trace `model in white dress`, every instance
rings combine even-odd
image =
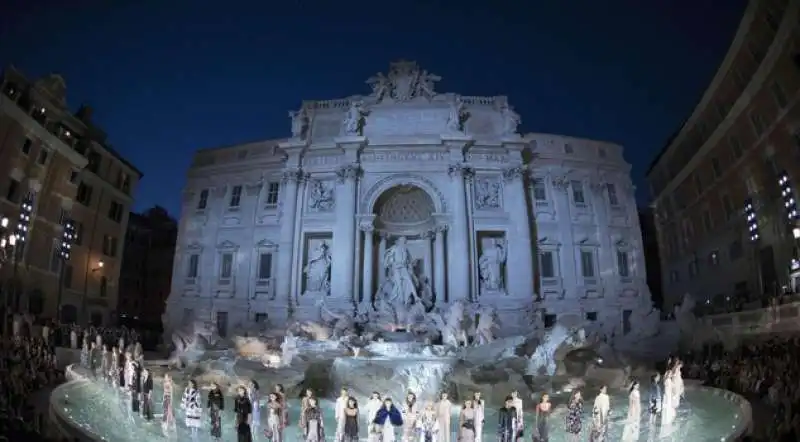
[[[438,434],[439,442],[451,442],[451,418],[452,402],[448,399],[448,395],[445,391],[440,394],[440,399],[436,406],[437,414],[437,420],[439,424],[439,429]]]
[[[638,381],[633,381],[629,389],[628,413],[623,432],[622,442],[634,442],[638,440],[640,431],[641,411],[641,406],[640,387]]]

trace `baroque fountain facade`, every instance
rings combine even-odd
[[[410,390],[426,403],[447,391],[455,403],[482,391],[488,408],[497,409],[512,390],[521,393],[527,413],[535,396],[548,391],[555,399],[577,387],[589,392],[607,384],[621,410],[628,399],[621,392],[632,377],[648,378],[650,367],[630,355],[653,358],[652,348],[666,354],[676,347],[678,326],[659,322],[647,289],[641,236],[629,173],[619,145],[554,135],[517,133],[520,119],[505,97],[471,97],[435,91],[439,77],[410,62],[397,62],[367,81],[373,92],[337,100],[305,102],[290,114],[292,137],[198,152],[187,182],[171,291],[163,321],[171,358],[145,362],[160,380],[166,372],[182,387],[191,377],[204,386],[214,382],[231,391],[254,380],[264,387],[280,384],[286,388],[291,420],[297,419],[297,396],[309,388],[322,398],[326,421],[332,420],[332,398],[341,386],[363,403],[374,390],[401,402]],[[101,413],[124,399],[94,387],[79,367],[68,370],[76,380],[53,392],[51,414],[62,427],[82,427],[89,439],[122,440],[169,437],[137,421],[128,411]],[[683,440],[699,431],[727,436],[745,429],[750,406],[735,395],[689,388],[686,397],[696,407],[720,413],[713,425],[682,408],[675,422],[649,430],[659,440]],[[610,429],[611,441],[630,431],[636,419]],[[487,411],[484,438],[494,438],[494,411]],[[691,335],[692,313],[679,312],[687,335]]]

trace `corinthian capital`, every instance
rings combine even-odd
[[[460,176],[467,179],[471,179],[474,175],[474,169],[466,163],[456,163],[448,166],[448,174],[452,177]]]
[[[355,180],[361,176],[362,170],[359,164],[354,163],[340,167],[336,172],[339,182],[343,182],[351,179]]]
[[[508,182],[521,179],[526,170],[526,169],[521,166],[515,166],[505,169],[503,173],[504,180]]]
[[[298,168],[291,168],[283,171],[281,179],[283,183],[290,183],[288,182],[297,183],[301,178],[301,170]]]

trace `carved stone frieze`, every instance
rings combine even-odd
[[[332,211],[335,207],[335,190],[333,180],[325,180],[311,179],[309,182],[309,191],[307,207],[308,210],[314,212],[327,212]]]
[[[483,210],[498,209],[502,207],[502,183],[500,177],[479,176],[475,181],[473,196],[475,208],[479,210]]]
[[[443,152],[420,152],[398,151],[382,151],[378,152],[372,152],[361,154],[361,162],[430,162],[432,161],[437,162],[445,161],[448,157],[447,153]]]

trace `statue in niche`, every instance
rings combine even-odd
[[[304,269],[306,276],[306,291],[309,292],[330,294],[330,270],[332,260],[330,250],[327,242],[323,241],[311,253],[307,264]]]
[[[512,106],[506,104],[501,108],[502,122],[503,120],[502,133],[503,136],[509,136],[518,135],[518,127],[521,123],[521,119],[518,113],[514,111]]]
[[[405,311],[407,307],[416,302],[421,302],[417,289],[418,282],[414,270],[414,262],[410,252],[408,249],[405,236],[401,236],[395,242],[385,253],[383,257],[383,267],[387,273],[387,278],[383,285],[389,285],[389,287],[382,287],[381,290],[384,296],[382,302],[390,305],[396,310],[401,310]]]
[[[309,117],[305,108],[302,108],[298,111],[290,111],[289,115],[291,122],[292,139],[297,140],[304,140],[307,134],[309,123]]]
[[[308,208],[313,211],[319,211],[323,212],[332,210],[335,206],[335,198],[334,189],[329,182],[326,182],[318,180],[314,180],[311,185],[310,193],[309,197]]]
[[[502,186],[500,182],[495,180],[481,179],[476,182],[475,189],[475,204],[477,209],[496,209],[501,207],[501,196]]]
[[[483,250],[479,260],[479,272],[482,289],[488,291],[502,291],[504,288],[503,274],[502,270],[506,260],[507,254],[505,241],[501,239],[491,239],[488,247]]]
[[[363,135],[363,127],[364,129],[366,111],[360,101],[352,101],[349,108],[342,123],[342,135],[349,136],[359,136]]]
[[[454,102],[452,103],[447,124],[447,129],[452,133],[464,134],[464,126],[470,115],[466,110],[465,105],[461,97],[456,97]]]

